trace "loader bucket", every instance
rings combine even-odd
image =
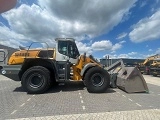
[[[136,68],[138,67],[124,67],[123,69],[119,70],[117,77],[117,82],[116,80],[117,86],[117,87],[127,92],[128,93],[146,92],[149,92],[146,82],[140,71]]]

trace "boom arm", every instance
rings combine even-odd
[[[125,72],[126,72],[124,64],[122,59],[118,61],[113,64],[107,68],[107,71],[110,71],[118,67],[119,66],[121,66],[124,73]]]
[[[160,58],[160,55],[158,54],[156,54],[156,55],[148,57],[143,63],[143,65],[145,65],[152,60],[154,60],[158,58]]]
[[[160,66],[160,61],[152,61],[154,62],[150,65],[153,67],[157,67]]]

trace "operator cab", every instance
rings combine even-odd
[[[57,42],[56,45],[56,61],[65,61],[69,60],[70,62],[74,64],[77,63],[78,59],[80,55],[77,47],[75,43],[75,40],[72,38],[57,38],[56,41]]]

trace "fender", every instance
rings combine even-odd
[[[57,79],[58,74],[56,68],[56,61],[55,60],[45,59],[38,58],[34,59],[32,58],[28,58],[30,59],[25,59],[24,63],[22,65],[21,71],[19,73],[19,78],[21,78],[24,72],[29,68],[33,66],[41,66],[45,67],[50,70],[53,70],[51,72],[55,74],[55,78]]]
[[[82,77],[87,69],[98,65],[94,63],[87,63],[83,68],[80,74],[81,74]]]

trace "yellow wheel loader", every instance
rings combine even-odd
[[[159,58],[154,60],[153,61],[153,62],[150,67],[150,75],[152,75],[156,77],[156,76],[160,75],[160,59]]]
[[[156,66],[153,66],[157,64],[152,61],[156,61],[155,60],[160,58],[160,55],[158,54],[151,56],[145,59],[146,60],[142,63],[139,63],[138,69],[139,68],[142,74],[145,74],[150,75],[151,73],[150,74],[151,70],[150,72],[151,67],[155,67]]]
[[[1,69],[0,67],[1,73],[1,74],[12,79],[16,81],[21,81],[22,87],[29,93],[43,93],[52,85],[50,84],[55,84],[59,82],[74,81],[83,81],[89,93],[90,92],[98,93],[100,92],[104,92],[109,88],[112,83],[115,83],[116,79],[110,81],[110,74],[104,69],[103,68],[101,64],[96,61],[93,57],[93,56],[80,55],[76,45],[74,39],[70,38],[57,38],[56,41],[56,48],[38,49],[29,49],[30,47],[26,50],[24,49],[13,53],[9,59],[8,61],[7,58],[7,53],[6,49],[4,53],[4,59],[0,63]],[[144,86],[141,86],[142,90],[137,92],[140,92],[148,90],[148,88],[144,88]],[[146,84],[144,80],[143,82]]]

